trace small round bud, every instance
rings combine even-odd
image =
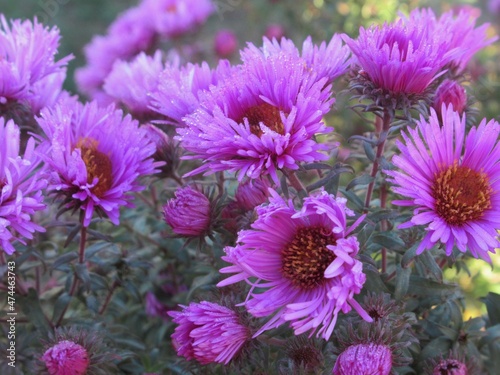
[[[392,352],[390,348],[384,345],[371,344],[362,344],[349,346],[345,351],[340,354],[335,364],[333,371],[333,375],[389,375],[392,368]]]
[[[42,360],[45,364],[49,374],[52,375],[82,375],[86,373],[89,363],[88,353],[84,347],[69,340],[63,340],[48,349],[42,356]]]
[[[447,79],[441,83],[441,85],[437,88],[432,106],[436,111],[440,118],[442,106],[444,103],[447,108],[449,104],[452,104],[454,110],[462,115],[466,107],[467,101],[467,95],[465,90],[460,84],[455,81]]]
[[[222,58],[226,58],[230,56],[235,53],[238,48],[238,41],[236,35],[230,30],[225,29],[217,32],[214,42],[214,48],[217,55]]]

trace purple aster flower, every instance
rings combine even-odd
[[[149,56],[144,53],[140,53],[130,62],[119,60],[115,62],[111,71],[105,80],[103,88],[105,92],[119,102],[124,104],[135,116],[143,116],[151,112],[150,105],[151,100],[150,93],[156,90],[159,80],[159,76],[164,68],[162,61],[162,52],[157,50],[154,56]]]
[[[438,20],[433,29],[429,30],[433,35],[445,35],[446,44],[445,48],[450,51],[456,48],[460,52],[451,62],[452,68],[458,73],[463,72],[467,64],[475,53],[481,49],[489,45],[498,39],[498,37],[487,38],[487,31],[489,24],[487,23],[475,28],[476,21],[479,16],[474,8],[462,8],[456,17],[453,11],[446,12]]]
[[[49,166],[50,180],[49,190],[53,193],[65,197],[64,203],[66,208],[80,209],[84,211],[84,225],[88,226],[95,210],[100,216],[105,215],[115,224],[119,224],[119,210],[121,206],[131,207],[132,192],[139,191],[145,188],[137,182],[139,177],[154,173],[157,166],[150,157],[155,151],[155,145],[148,139],[144,130],[138,127],[138,123],[128,115],[124,117],[121,111],[112,106],[101,108],[94,102],[83,105],[73,100],[68,100],[57,105],[51,109],[42,110],[41,115],[37,120],[46,135],[48,151],[42,156]]]
[[[231,265],[220,270],[221,273],[236,273],[217,285],[224,286],[244,280],[253,287],[244,304],[248,311],[255,317],[273,316],[254,336],[289,321],[296,335],[306,332],[314,333],[328,340],[333,331],[339,312],[348,313],[353,307],[367,322],[372,320],[353,297],[361,291],[366,278],[362,270],[362,263],[355,258],[359,250],[359,245],[355,236],[348,236],[364,217],[360,217],[351,227],[347,227],[346,216],[354,215],[346,206],[346,199],[337,198],[322,191],[316,195],[305,198],[302,210],[298,211],[294,208],[291,200],[286,202],[273,190],[269,205],[262,205],[256,208],[258,217],[249,230],[240,231],[236,242],[238,246],[225,248],[226,255],[222,258]]]
[[[462,253],[468,249],[473,256],[489,261],[489,252],[500,246],[497,230],[500,226],[500,171],[499,167],[500,151],[497,141],[500,130],[500,126],[496,121],[483,119],[479,126],[473,128],[465,136],[466,116],[460,117],[451,106],[442,108],[442,122],[432,108],[428,122],[422,118],[417,124],[417,129],[408,129],[407,134],[403,134],[403,142],[396,142],[401,154],[393,156],[393,162],[399,170],[386,171],[395,186],[393,190],[407,199],[393,201],[393,204],[404,206],[416,206],[411,220],[398,227],[406,228],[418,225],[425,225],[426,234],[417,250],[417,255],[439,243],[445,245],[447,255],[451,255],[455,244]]]
[[[215,7],[211,0],[143,0],[142,7],[148,9],[148,13],[151,15],[150,20],[153,24],[157,33],[163,36],[174,37],[186,33],[190,31],[199,25],[203,24],[210,15],[215,11]]]
[[[250,43],[246,49],[241,52],[242,60],[250,62],[256,58],[267,58],[274,55],[287,54],[295,58],[302,57],[305,71],[315,74],[315,80],[327,79],[325,84],[329,84],[347,71],[350,64],[350,49],[343,43],[340,35],[334,34],[329,43],[323,41],[319,46],[312,43],[311,36],[307,37],[303,43],[301,53],[292,41],[283,37],[279,43],[276,39],[270,40],[265,37],[263,39],[263,46],[259,49]]]
[[[465,111],[467,103],[467,95],[465,89],[457,82],[453,80],[446,79],[439,85],[436,91],[432,105],[436,112],[439,118],[442,117],[441,110],[443,104],[447,107],[450,103],[454,110],[460,114],[461,114]]]
[[[187,65],[181,67],[173,66],[167,66],[161,74],[158,87],[156,92],[152,93],[152,109],[163,115],[168,119],[167,123],[179,126],[185,126],[183,118],[187,115],[193,113],[200,105],[200,92],[208,89],[210,85],[214,85],[225,77],[230,76],[233,69],[227,60],[221,60],[215,70],[210,69],[209,65],[205,61],[201,65],[188,63]]]
[[[351,49],[356,58],[354,64],[359,74],[374,85],[373,89],[382,89],[396,95],[401,94],[407,95],[423,93],[434,80],[445,72],[444,67],[455,56],[445,47],[448,36],[430,32],[429,29],[435,27],[436,21],[435,16],[431,10],[421,10],[415,9],[408,19],[401,19],[391,25],[373,26],[368,29],[361,27],[356,41],[344,34],[343,38]]]
[[[46,187],[46,180],[41,178],[40,165],[40,158],[36,156],[34,138],[29,139],[23,156],[19,156],[20,146],[20,131],[17,125],[11,120],[6,122],[0,116],[0,248],[10,255],[16,251],[11,242],[17,240],[25,244],[23,238],[32,239],[34,231],[45,232],[44,228],[31,221],[32,215],[36,212],[44,209],[42,190]]]
[[[50,375],[85,375],[89,364],[89,357],[85,348],[74,342],[67,340],[63,340],[48,349],[42,356],[42,361],[45,362],[46,368]]]
[[[141,5],[129,9],[118,17],[109,28],[106,36],[95,36],[89,44],[85,46],[84,52],[88,65],[76,70],[75,75],[75,79],[80,90],[89,97],[95,99],[100,99],[100,103],[105,103],[109,104],[113,101],[103,93],[102,88],[105,79],[112,69],[114,62],[119,59],[128,60],[140,52],[148,50],[155,38],[155,32],[151,22],[151,15],[146,7]]]
[[[249,328],[245,326],[241,323],[237,313],[231,309],[211,302],[203,301],[199,303],[192,303],[188,306],[179,305],[183,308],[181,312],[171,311],[168,313],[178,325],[172,335],[172,339],[177,351],[178,355],[182,356],[189,360],[194,359],[203,364],[216,363],[228,364],[240,351],[243,346],[249,339],[251,334]]]
[[[211,211],[210,202],[204,194],[188,186],[184,188],[176,190],[175,194],[175,198],[169,200],[164,207],[164,214],[166,222],[170,225],[175,234],[190,237],[196,237],[206,235],[210,229],[211,219]]]
[[[58,61],[54,61],[60,39],[59,30],[55,27],[50,29],[35,21],[28,21],[14,20],[8,23],[3,14],[0,14],[0,74],[2,81],[0,88],[0,105],[5,104],[9,101],[22,101],[33,107],[31,112],[36,113],[41,107],[53,104],[61,90],[66,73],[66,64],[73,56],[68,56]],[[45,91],[41,98],[41,90]]]
[[[145,310],[147,315],[153,317],[159,317],[166,321],[168,320],[167,306],[160,302],[153,292],[147,292],[145,299]]]
[[[345,351],[341,353],[336,362],[333,371],[333,375],[388,375],[391,373],[392,365],[392,352],[390,348],[384,345],[371,344],[361,344],[349,346]]]
[[[322,121],[322,116],[329,112],[334,100],[330,98],[330,86],[325,84],[326,78],[317,81],[304,70],[304,60],[283,53],[263,58],[257,57],[244,63],[239,74],[234,74],[203,94],[199,109],[184,118],[187,127],[177,129],[182,146],[193,154],[184,158],[203,159],[204,164],[186,175],[194,175],[201,172],[212,173],[218,171],[226,171],[237,172],[240,181],[246,176],[254,178],[269,174],[278,183],[277,170],[286,168],[296,170],[300,162],[310,162],[316,160],[326,160],[328,156],[320,152],[327,147],[314,141],[314,135],[332,131]]]

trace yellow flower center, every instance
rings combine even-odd
[[[335,258],[335,254],[327,248],[327,245],[334,245],[336,242],[333,234],[329,231],[321,227],[304,227],[298,229],[292,241],[286,245],[282,252],[282,272],[283,276],[291,280],[294,285],[303,289],[311,289],[321,284],[325,280],[324,276],[324,272]]]
[[[284,136],[285,132],[284,125],[281,119],[280,112],[279,108],[273,106],[267,103],[264,103],[251,107],[245,111],[245,112],[237,122],[243,122],[243,118],[247,118],[250,125],[250,129],[252,133],[260,137],[263,133],[259,124],[262,123],[272,130]]]
[[[98,182],[91,190],[93,194],[100,198],[112,187],[112,164],[110,158],[105,154],[97,150],[97,146],[98,142],[96,140],[89,138],[82,138],[75,147],[81,149],[81,156],[86,166],[87,172],[87,182],[92,184],[94,178],[98,177]]]
[[[432,189],[432,195],[435,200],[435,210],[448,224],[460,226],[467,222],[481,218],[486,210],[491,208],[491,195],[493,191],[489,183],[487,175],[473,170],[464,166],[458,166],[456,163],[436,174]]]

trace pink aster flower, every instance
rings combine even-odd
[[[338,77],[345,73],[349,68],[351,52],[347,45],[343,45],[342,39],[340,35],[334,34],[328,44],[324,41],[319,45],[313,44],[311,37],[307,37],[303,43],[301,53],[291,39],[283,38],[279,42],[275,39],[270,40],[264,36],[263,41],[263,46],[258,48],[251,44],[241,52],[242,60],[250,62],[258,58],[265,58],[282,54],[286,54],[292,57],[303,59],[303,67],[306,72],[314,74],[314,79],[319,80],[326,78],[326,84],[330,84]]]
[[[349,346],[337,359],[333,371],[333,375],[388,375],[391,373],[392,365],[392,351],[388,346],[369,343]]]
[[[100,103],[110,103],[112,100],[103,95],[102,86],[105,79],[112,69],[114,62],[119,59],[127,60],[133,57],[141,51],[145,51],[152,45],[155,35],[154,27],[151,25],[150,14],[147,8],[141,5],[136,7],[131,8],[119,15],[109,28],[105,36],[95,36],[88,45],[85,46],[84,53],[87,60],[87,65],[76,70],[75,75],[75,80],[80,90],[92,99],[100,98]]]
[[[314,139],[314,135],[326,133],[334,129],[326,127],[322,120],[323,115],[329,112],[334,100],[330,98],[330,85],[325,85],[326,78],[318,81],[304,70],[304,60],[284,53],[263,58],[259,57],[246,61],[239,73],[227,78],[215,87],[211,87],[209,92],[204,92],[199,109],[184,118],[187,127],[177,129],[182,146],[192,153],[184,158],[203,159],[203,165],[187,174],[194,175],[201,172],[212,173],[218,171],[237,172],[240,181],[246,176],[254,178],[269,174],[278,183],[277,170],[286,168],[296,170],[300,162],[310,162],[316,160],[324,160],[329,157],[321,152],[327,146],[318,144]]]
[[[151,112],[150,108],[151,100],[150,93],[156,90],[159,80],[159,76],[163,69],[162,55],[161,51],[157,51],[153,56],[149,56],[144,53],[140,53],[130,62],[119,60],[115,62],[111,71],[105,80],[103,88],[106,93],[117,101],[124,104],[135,116],[142,116]]]
[[[275,328],[288,321],[297,335],[308,332],[312,335],[316,332],[327,340],[331,336],[340,312],[347,313],[353,308],[367,321],[373,321],[353,297],[361,291],[366,278],[361,262],[355,258],[359,250],[359,245],[355,236],[348,236],[364,217],[360,217],[351,227],[347,227],[347,216],[354,215],[346,206],[346,199],[337,198],[322,191],[315,195],[306,198],[302,209],[298,211],[294,208],[291,200],[286,202],[273,190],[269,205],[262,205],[256,208],[258,217],[249,230],[240,231],[236,242],[238,246],[225,248],[226,255],[222,259],[232,264],[220,270],[221,273],[235,273],[217,285],[226,286],[243,280],[252,286],[244,305],[254,317],[271,317],[269,321],[256,333],[254,337],[266,330]]]
[[[163,36],[174,37],[186,33],[190,31],[199,25],[203,24],[210,15],[215,11],[215,7],[211,0],[144,0],[141,6],[149,11],[150,17],[157,33]]]
[[[37,120],[46,135],[48,151],[42,156],[48,165],[50,180],[49,191],[65,198],[63,203],[67,209],[82,209],[84,213],[83,225],[88,226],[95,210],[100,216],[106,215],[114,224],[119,224],[119,210],[121,206],[131,207],[132,192],[139,191],[144,188],[138,181],[139,177],[154,173],[157,166],[150,157],[155,151],[155,145],[147,138],[146,133],[129,115],[123,117],[123,113],[112,106],[101,108],[94,102],[83,105],[73,100],[68,100],[57,105],[51,109],[44,109]]]
[[[210,219],[211,211],[210,202],[204,194],[188,186],[184,188],[176,190],[175,194],[175,198],[169,200],[164,207],[164,216],[166,221],[172,228],[175,234],[190,237],[196,237],[204,235],[209,231],[211,221]]]
[[[35,21],[28,21],[14,20],[8,23],[3,14],[0,14],[0,75],[3,81],[0,85],[0,105],[12,101],[20,101],[31,105],[34,113],[44,106],[53,104],[62,88],[62,83],[65,77],[66,71],[65,65],[73,56],[68,56],[58,61],[55,60],[60,38],[59,30],[55,27],[50,29]],[[45,89],[42,98],[40,94],[41,89]]]
[[[42,190],[46,187],[46,180],[41,178],[40,165],[40,160],[35,151],[35,142],[33,138],[29,139],[23,156],[19,156],[20,146],[20,131],[17,125],[11,120],[5,123],[4,119],[0,116],[0,249],[11,255],[15,250],[11,242],[17,240],[25,244],[23,238],[32,239],[34,231],[45,232],[44,228],[31,221],[32,215],[36,212],[44,209]]]
[[[450,103],[452,105],[454,110],[460,114],[461,114],[465,111],[467,103],[467,95],[465,90],[458,82],[451,80],[446,79],[437,88],[432,106],[436,111],[438,117],[441,117],[441,109],[444,103],[446,108]]]
[[[195,359],[202,364],[217,363],[228,364],[240,351],[243,346],[250,338],[250,329],[242,324],[236,312],[226,307],[206,301],[198,303],[192,303],[188,306],[179,305],[183,308],[181,312],[171,311],[168,313],[178,325],[172,335],[172,339],[177,351],[178,355],[182,356],[189,360]]]
[[[451,67],[458,73],[463,72],[467,64],[476,52],[485,47],[498,40],[497,36],[487,38],[487,31],[489,24],[487,23],[475,28],[476,21],[479,16],[477,9],[471,7],[469,8],[462,8],[456,16],[452,11],[444,13],[430,31],[434,35],[446,35],[445,39],[446,43],[445,48],[449,51],[455,49],[460,52],[455,56],[451,62]]]
[[[208,89],[210,85],[214,85],[225,77],[230,76],[233,69],[227,60],[221,60],[216,69],[211,69],[205,61],[201,65],[188,63],[187,65],[180,67],[173,65],[166,67],[159,77],[159,83],[156,92],[152,92],[152,109],[161,114],[167,118],[167,123],[177,126],[185,126],[184,119],[185,116],[194,112],[200,105],[200,93]]]
[[[428,122],[422,118],[415,129],[408,129],[407,134],[403,133],[403,142],[396,142],[401,154],[393,156],[393,162],[399,170],[386,171],[394,185],[394,191],[406,199],[393,201],[393,204],[404,206],[415,206],[414,214],[409,221],[398,227],[405,228],[420,225],[425,226],[426,233],[417,250],[417,255],[439,243],[445,245],[446,255],[451,255],[454,245],[462,252],[469,250],[473,256],[489,261],[488,251],[493,252],[495,248],[500,246],[497,230],[500,226],[500,171],[499,167],[500,151],[497,140],[500,132],[500,126],[496,121],[483,119],[479,126],[473,128],[465,135],[466,120],[464,116],[460,117],[451,106],[442,108],[442,122],[432,108]]]
[[[354,62],[357,71],[373,83],[376,89],[383,89],[395,94],[422,94],[434,80],[445,72],[444,67],[453,57],[452,52],[445,48],[447,35],[435,34],[428,30],[436,25],[435,16],[431,10],[420,11],[417,9],[411,13],[409,19],[401,19],[392,24],[385,24],[381,26],[373,26],[368,29],[361,27],[356,41],[344,34],[343,38],[351,49],[356,58]]]
[[[42,359],[45,364],[47,370],[50,375],[85,375],[89,364],[89,357],[85,347],[68,340],[64,340],[59,342],[50,348],[43,354]]]

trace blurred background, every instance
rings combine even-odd
[[[276,36],[284,35],[299,44],[310,34],[315,42],[329,40],[334,33],[344,32],[355,38],[360,27],[393,20],[398,12],[407,13],[416,7],[431,7],[438,15],[445,11],[466,6],[476,8],[480,15],[478,23],[490,22],[489,35],[500,32],[500,5],[493,4],[500,2],[450,1],[446,2],[426,1],[402,1],[390,0],[383,2],[376,0],[361,1],[357,0],[334,1],[322,0],[217,0],[218,10],[198,31],[175,40],[166,42],[165,49],[178,46],[188,46],[190,51],[213,65],[218,57],[214,52],[214,38],[218,30],[229,29],[236,35],[240,49],[250,42],[260,46],[263,35]],[[107,28],[117,15],[129,7],[137,5],[138,0],[104,1],[100,0],[0,0],[0,11],[8,18],[32,18],[37,15],[38,20],[50,26],[55,25],[61,30],[62,38],[59,57],[73,53],[75,58],[69,65],[65,88],[77,94],[73,76],[75,68],[86,65],[82,49],[91,39],[93,35],[105,33]],[[500,85],[498,61],[500,42],[496,43],[478,53],[471,65],[464,85],[477,101],[475,106],[479,111],[478,120],[484,117],[498,119],[500,112]],[[484,305],[478,300],[489,292],[500,293],[500,255],[494,255],[492,267],[483,261],[469,260],[467,264],[470,274],[464,268],[458,273],[452,268],[444,273],[450,282],[459,282],[467,293],[467,309],[464,314],[465,319],[485,312]],[[340,95],[337,99],[338,112],[328,121],[345,140],[351,134],[370,130],[369,126],[361,122],[359,117],[347,108],[348,95]],[[238,62],[238,51],[228,57],[234,62]],[[345,88],[345,81],[338,84],[337,92]]]

